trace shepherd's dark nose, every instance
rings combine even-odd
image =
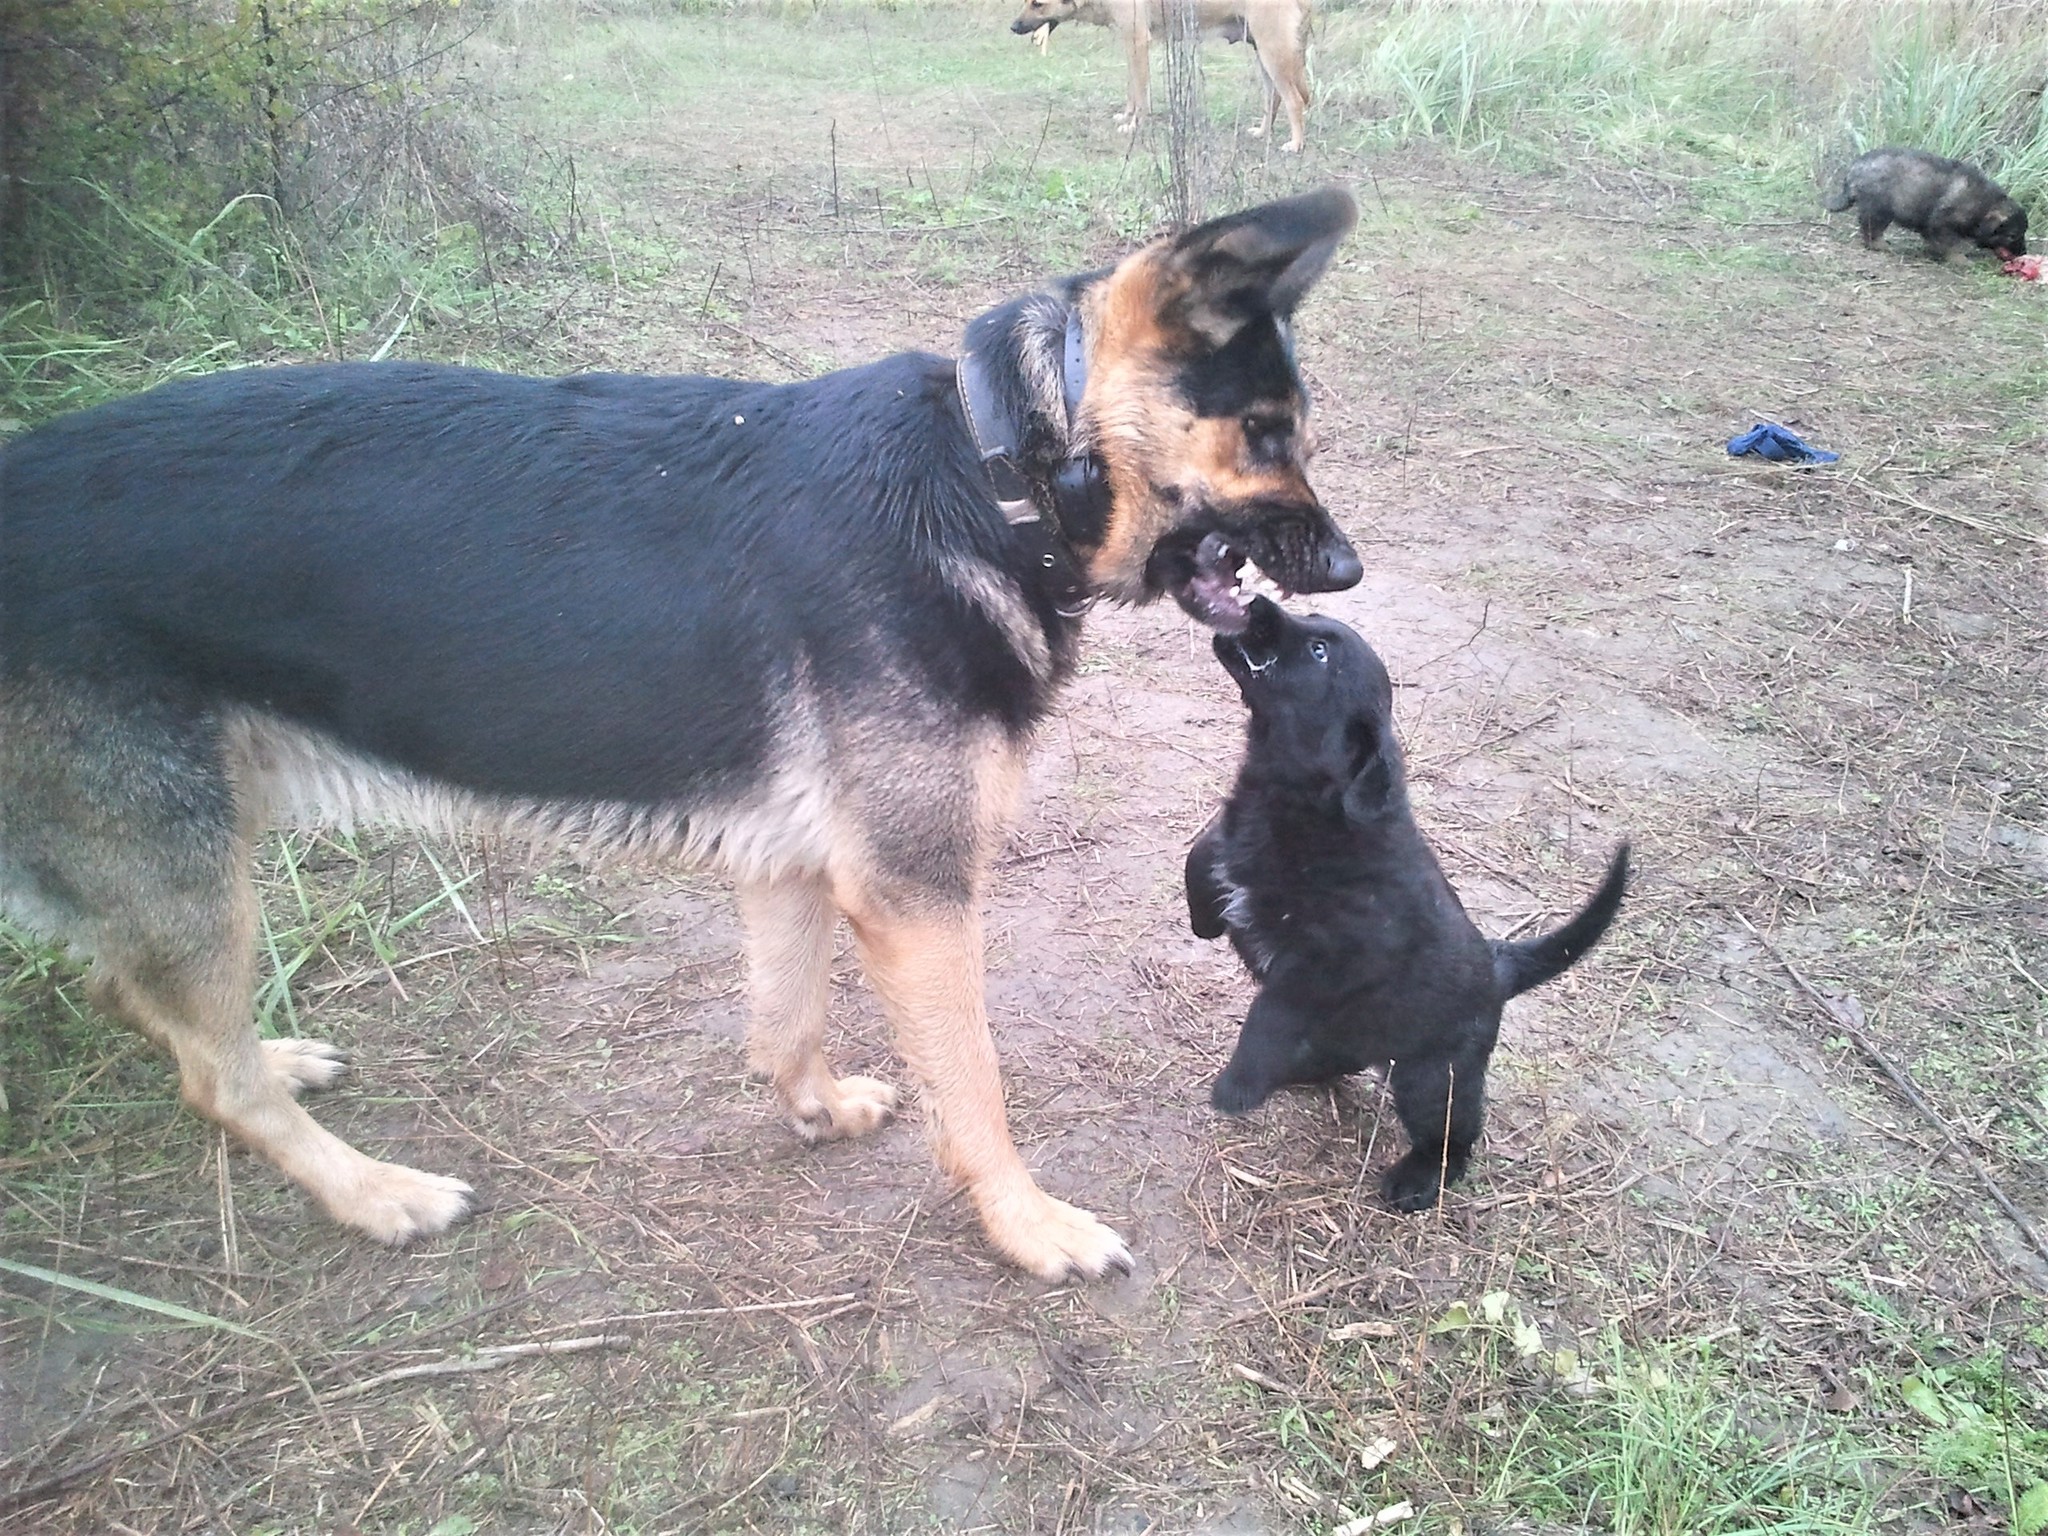
[[[1035,31],[1039,23],[1032,21],[1028,17],[1021,15],[1012,22],[1010,29],[1014,34],[1025,35]]]
[[[1340,547],[1323,551],[1322,562],[1330,591],[1346,589],[1361,581],[1363,572],[1361,560],[1354,548],[1347,543]]]
[[[1295,589],[1304,593],[1342,590],[1354,586],[1363,578],[1362,563],[1351,543],[1324,508],[1317,504],[1309,517],[1307,548],[1296,572]]]

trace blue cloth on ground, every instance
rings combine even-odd
[[[1835,452],[1813,446],[1788,429],[1772,423],[1761,423],[1727,442],[1729,456],[1755,455],[1771,461],[1801,464],[1819,464],[1836,462],[1840,456]]]

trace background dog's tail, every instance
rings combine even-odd
[[[1496,978],[1504,998],[1514,996],[1555,978],[1578,960],[1601,939],[1624,898],[1629,876],[1629,843],[1623,842],[1614,854],[1604,881],[1582,910],[1563,926],[1528,942],[1492,942]]]

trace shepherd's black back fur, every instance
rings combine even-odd
[[[951,360],[914,353],[788,386],[688,377],[586,375],[550,380],[415,363],[238,370],[169,386],[62,419],[16,444],[6,459],[7,555],[0,576],[0,655],[7,669],[154,678],[212,704],[229,699],[288,718],[380,760],[485,794],[653,804],[752,781],[770,752],[771,701],[789,696],[800,666],[825,697],[857,696],[882,676],[1021,733],[1039,716],[1070,659],[1074,624],[1058,615],[1038,569],[1000,519],[960,418]],[[1004,568],[1020,581],[1060,663],[1041,678],[934,562],[942,552]]]
[[[1482,1128],[1485,1076],[1506,1000],[1562,973],[1600,939],[1620,905],[1627,884],[1627,846],[1617,851],[1601,889],[1568,924],[1529,942],[1489,941],[1473,926],[1411,815],[1392,720],[1392,685],[1380,660],[1352,629],[1328,618],[1298,619],[1260,598],[1242,637],[1216,637],[1215,652],[1238,683],[1251,712],[1246,754],[1232,795],[1187,856],[1186,881],[1192,929],[1204,939],[1227,935],[1260,986],[1230,1062],[1213,1087],[1212,1102],[1227,1114],[1247,1114],[1283,1085],[1319,1082],[1376,1066],[1387,1067],[1396,1108],[1412,1144],[1382,1184],[1389,1202],[1404,1210],[1422,1210],[1462,1174]]]

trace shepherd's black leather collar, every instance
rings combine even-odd
[[[1051,473],[1033,475],[1026,472],[1019,453],[1024,424],[1007,408],[982,358],[968,349],[956,361],[956,382],[969,428],[1006,520],[1014,525],[1044,520],[1059,528]],[[1085,387],[1085,341],[1079,309],[1069,308],[1066,319],[1062,363],[1062,381],[1067,430],[1071,433]]]
[[[964,350],[956,364],[956,381],[967,423],[1002,513],[1023,544],[1027,558],[1044,571],[1056,611],[1066,618],[1079,618],[1095,601],[1083,560],[1061,524],[1053,478],[1058,470],[1035,476],[1027,473],[1019,458],[1024,426],[1006,406],[981,357]],[[1063,350],[1063,398],[1070,433],[1085,385],[1085,344],[1079,311],[1068,309]]]

